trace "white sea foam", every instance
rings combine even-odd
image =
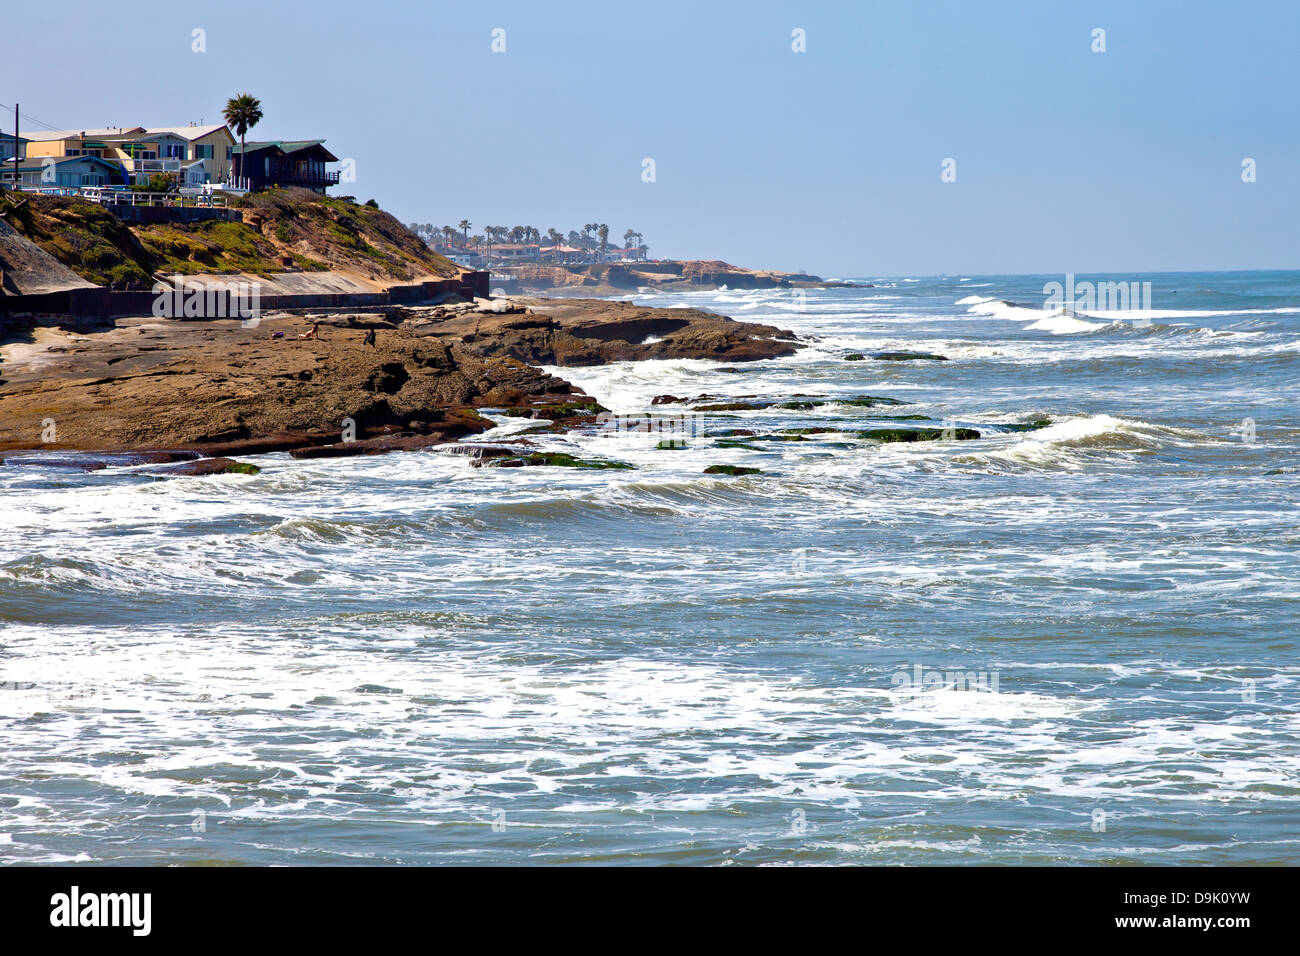
[[[1031,329],[1047,331],[1059,335],[1094,331],[1105,327],[1109,323],[1087,321],[1065,312],[1061,311],[1042,316],[1027,327]]]
[[[1284,318],[1254,331],[1160,327],[1058,337],[968,320],[1003,312],[1025,327],[1045,313],[992,299],[960,303],[992,310],[953,315],[948,293],[900,310],[870,294],[809,290],[804,313],[783,295],[732,290],[725,305],[710,291],[657,297],[658,303],[791,316],[789,326],[820,338],[794,356],[740,367],[693,359],[552,370],[616,411],[645,411],[654,395],[888,395],[916,401],[903,409],[822,408],[737,413],[708,427],[843,427],[847,432],[749,450],[701,442],[671,452],[591,433],[529,436],[539,447],[631,461],[637,471],[475,467],[467,455],[429,453],[311,462],[257,455],[263,474],[157,481],[116,469],[87,476],[4,468],[1,681],[32,684],[0,692],[6,782],[0,782],[0,833],[16,834],[5,853],[25,862],[119,861],[200,806],[225,814],[203,842],[203,855],[294,859],[309,844],[336,859],[365,859],[352,835],[391,840],[388,858],[501,860],[581,853],[555,835],[599,834],[592,856],[716,845],[787,860],[755,831],[785,832],[792,807],[808,806],[810,829],[800,852],[905,862],[998,857],[998,836],[953,836],[953,819],[997,800],[1017,821],[1011,859],[1028,851],[1080,858],[1079,841],[1058,837],[1062,811],[1086,831],[1090,811],[1167,817],[1148,847],[1104,842],[1107,856],[1162,854],[1197,863],[1295,854],[1271,809],[1297,797],[1300,671],[1286,654],[1286,626],[1297,599],[1289,472],[1297,447],[1282,369],[1299,344]],[[1036,432],[985,431],[978,441],[871,445],[851,437],[880,411],[975,425],[1055,419]],[[919,660],[940,670],[998,670],[999,693],[952,689],[901,695],[889,675]],[[947,354],[954,363],[843,362],[843,352],[908,348]],[[456,836],[505,807],[511,829],[491,840]],[[701,474],[708,463],[761,466],[764,475],[737,480]],[[1247,413],[1261,421],[1257,446],[1224,436]],[[537,422],[503,417],[475,443],[508,437]],[[1264,359],[1214,377],[1216,357]],[[1218,831],[1240,833],[1239,844],[1192,837]],[[1243,679],[1257,681],[1258,703],[1243,700]],[[1169,363],[1187,360],[1194,373],[1166,375]]]

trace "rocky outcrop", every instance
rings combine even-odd
[[[119,319],[111,328],[83,335],[46,328],[32,328],[29,341],[6,346],[0,384],[0,449],[107,450],[171,449],[211,458],[285,450],[304,458],[354,456],[420,448],[461,439],[493,427],[476,409],[490,407],[539,420],[539,428],[558,431],[595,421],[603,407],[570,384],[535,365],[589,365],[621,360],[678,356],[740,362],[791,354],[798,346],[790,332],[693,310],[651,309],[617,301],[533,299],[480,301],[418,308],[390,308],[376,314],[273,315],[248,328],[236,320]]]
[[[510,268],[508,275],[518,281],[521,286],[534,289],[575,288],[586,286],[594,286],[598,284],[596,277],[586,272],[559,266],[540,264],[528,264]]]
[[[739,322],[721,315],[690,309],[654,309],[625,302],[577,299],[523,299],[515,300],[525,311],[502,314],[462,313],[430,324],[429,331],[483,357],[506,357],[529,363],[564,366],[587,366],[611,362],[660,358],[697,358],[731,362],[751,361],[793,354],[800,346],[791,332],[771,326]]]
[[[333,327],[321,325],[313,338],[300,338],[310,324],[296,315],[264,319],[257,328],[244,328],[234,321],[167,323],[126,320],[110,331],[80,337],[48,331],[22,354],[27,362],[6,361],[0,392],[0,449],[184,449],[215,457],[383,439],[404,447],[419,447],[486,430],[492,424],[472,410],[485,405],[558,404],[577,392],[570,384],[509,357],[486,357],[390,324],[377,330],[375,346],[363,344],[368,327],[339,318]]]

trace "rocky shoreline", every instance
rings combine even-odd
[[[492,267],[492,288],[504,288],[511,292],[560,295],[618,295],[641,289],[661,292],[727,288],[733,290],[793,290],[803,288],[868,288],[872,286],[827,279],[811,274],[746,268],[719,260],[661,260],[650,262],[630,262],[571,265],[546,263],[530,263]]]
[[[35,326],[0,346],[0,458],[13,465],[38,459],[12,452],[63,453],[68,464],[89,468],[121,463],[155,466],[161,474],[251,470],[229,456],[284,451],[301,458],[350,456],[416,449],[457,441],[495,426],[478,412],[485,407],[545,420],[554,431],[591,423],[604,408],[569,382],[540,370],[537,365],[580,366],[653,358],[700,358],[739,363],[790,355],[800,346],[791,332],[696,310],[648,308],[613,300],[483,300],[365,312],[278,313],[245,324],[237,320],[120,319],[90,333]]]

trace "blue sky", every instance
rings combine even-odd
[[[1047,273],[1300,267],[1300,3],[1119,2],[611,2],[225,2],[204,7],[136,0],[116,19],[109,6],[72,2],[3,5],[0,101],[59,128],[216,122],[226,97],[247,90],[262,99],[266,117],[252,135],[262,138],[324,138],[336,154],[356,161],[357,182],[337,191],[375,199],[404,221],[578,228],[593,220],[642,231],[653,255],[705,258],[839,276],[999,272]],[[1245,156],[1257,161],[1257,182],[1240,180]],[[807,53],[791,52],[793,29],[806,30]],[[956,159],[956,182],[940,182],[943,159]],[[1106,53],[1092,52],[1094,27],[1106,29]],[[206,30],[206,53],[191,52],[194,28]],[[506,52],[491,52],[493,28],[505,29]],[[642,160],[656,163],[656,182],[642,182]]]

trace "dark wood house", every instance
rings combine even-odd
[[[256,191],[274,186],[307,188],[323,194],[328,187],[339,183],[340,173],[326,171],[326,163],[340,161],[323,144],[323,140],[304,141],[269,141],[249,142],[242,149],[237,143],[233,148],[233,173],[236,178],[247,178],[249,190]]]

